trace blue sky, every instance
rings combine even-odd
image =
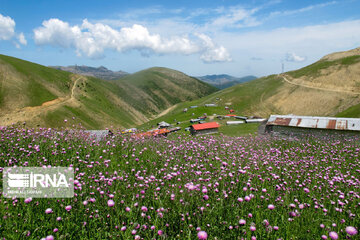
[[[20,1],[2,0],[0,8],[0,53],[16,57],[45,65],[75,65],[104,66],[112,70],[122,70],[132,73],[149,67],[158,66],[173,68],[194,76],[223,73],[238,76],[251,75],[262,76],[280,72],[282,62],[286,71],[296,69],[310,64],[325,55],[337,51],[342,51],[360,47],[360,0],[326,1],[287,1],[283,0],[263,1],[258,0],[246,1],[225,0],[221,1],[198,0],[158,1],[153,0],[133,1],[106,0],[102,1],[31,1]]]

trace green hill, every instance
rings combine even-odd
[[[206,113],[212,119],[216,119],[214,114],[220,115],[224,115],[230,112],[224,108],[227,106],[234,110],[236,115],[245,116],[257,116],[266,118],[272,114],[289,114],[302,115],[325,116],[360,117],[360,49],[355,49],[347,52],[331,54],[308,66],[298,70],[278,75],[272,75],[260,78],[219,91],[200,99],[185,103],[180,104],[167,114],[161,117],[143,125],[144,129],[153,126],[156,122],[165,121],[172,123],[176,121],[180,121],[182,126],[190,126],[189,119],[196,118]],[[205,103],[215,103],[218,107],[204,107]],[[183,111],[184,107],[189,109],[185,114]],[[189,107],[195,105],[199,107],[191,109]]]
[[[129,127],[141,124],[156,116],[163,111],[177,103],[188,100],[193,100],[205,96],[217,90],[213,87],[177,71],[164,68],[153,68],[139,72],[117,80],[108,81],[58,70],[8,56],[0,55],[0,126],[26,122],[27,126],[58,127],[81,123],[86,128]],[[66,124],[65,119],[69,120]]]

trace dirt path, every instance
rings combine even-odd
[[[58,98],[50,101],[45,102],[40,106],[29,107],[25,107],[0,117],[0,125],[9,125],[13,123],[22,122],[32,119],[49,110],[55,109],[67,103],[74,103],[76,102],[75,95],[74,97],[75,93],[76,86],[80,80],[84,78],[85,77],[81,76],[75,80],[72,87],[70,96]]]
[[[174,105],[167,109],[162,112],[155,117],[153,119],[161,117],[165,115],[176,108],[177,105],[178,104]]]
[[[281,77],[288,83],[294,85],[308,88],[320,90],[325,91],[329,91],[333,92],[344,93],[356,95],[360,95],[360,92],[355,92],[343,90],[332,89],[317,87],[312,86],[303,84],[294,83],[288,80],[285,75],[278,75]]]

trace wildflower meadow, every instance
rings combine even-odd
[[[358,137],[306,136],[290,139],[251,136],[241,137],[212,136],[194,137],[180,134],[167,137],[139,138],[117,133],[101,141],[86,138],[81,132],[49,129],[23,129],[8,127],[0,130],[0,172],[5,167],[73,167],[75,172],[75,196],[71,198],[10,198],[0,197],[0,239],[212,239],[359,239],[360,213],[360,142]]]

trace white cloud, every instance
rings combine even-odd
[[[226,49],[222,46],[217,46],[215,45],[210,37],[204,34],[196,34],[203,42],[203,44],[206,49],[206,51],[202,54],[200,58],[205,62],[207,63],[214,62],[227,62],[232,61],[230,55]]]
[[[81,25],[70,26],[69,23],[56,19],[50,19],[43,22],[41,27],[34,29],[34,35],[35,43],[39,45],[50,45],[63,48],[74,48],[78,55],[84,55],[91,58],[102,57],[106,49],[122,52],[130,50],[137,50],[146,54],[152,53],[159,54],[177,54],[188,55],[197,53],[201,54],[201,59],[206,62],[212,62],[227,61],[231,58],[224,47],[215,45],[209,37],[205,41],[203,37],[196,35],[192,38],[186,35],[182,36],[173,36],[168,38],[164,38],[158,34],[153,34],[145,27],[136,23],[130,27],[123,27],[118,30],[111,27],[103,23],[91,23],[85,19]]]
[[[23,45],[27,45],[27,39],[26,41],[25,37],[23,33],[19,33],[21,34],[18,34],[17,38],[18,38],[19,43]]]
[[[14,44],[16,48],[20,48],[20,44],[25,45],[27,44],[27,42],[23,33],[17,34],[16,35],[15,28],[16,23],[11,17],[7,16],[3,16],[1,13],[0,16],[0,40],[11,40],[15,35],[18,40],[18,43],[17,41],[13,41],[13,45]]]
[[[254,27],[259,25],[262,24],[254,15],[259,9],[260,8],[246,9],[245,8],[238,6],[234,6],[234,7],[218,9],[216,11],[221,14],[220,15],[216,17],[211,21],[209,23],[205,24],[205,28],[209,30],[221,29],[228,28],[235,28]]]
[[[229,51],[239,51],[250,52],[254,55],[262,57],[267,56],[279,56],[279,59],[283,57],[284,53],[289,52],[295,52],[301,56],[315,56],[319,54],[329,53],[333,51],[350,48],[357,47],[360,45],[360,20],[355,20],[353,21],[346,21],[335,23],[309,26],[292,28],[281,28],[265,31],[254,31],[242,34],[234,33],[224,33],[215,40],[220,41],[228,47]]]
[[[306,57],[299,56],[294,53],[287,53],[285,56],[285,61],[290,62],[302,62],[306,60]]]
[[[15,22],[13,19],[8,16],[4,16],[0,14],[0,40],[9,40],[14,36],[15,32]]]
[[[288,10],[280,12],[281,11],[272,12],[269,17],[275,17],[273,16],[283,15],[285,16],[290,15],[297,14],[305,12],[310,11],[317,8],[321,8],[338,3],[337,1],[329,1],[331,2],[327,2],[319,4],[310,5],[306,7],[293,10]]]

